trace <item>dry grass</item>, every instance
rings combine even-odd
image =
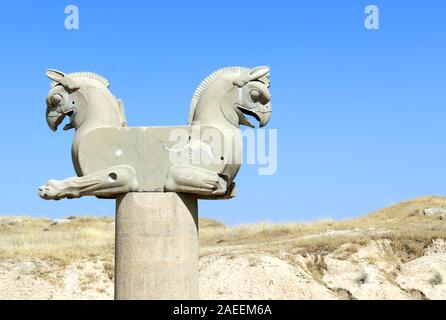
[[[435,271],[433,276],[429,281],[432,286],[441,285],[443,282],[443,278],[441,274],[437,271]]]
[[[446,208],[446,197],[424,197],[400,203],[360,218],[337,221],[325,220],[309,223],[289,223],[283,224],[261,223],[228,227],[219,222],[209,219],[200,219],[200,243],[205,248],[236,246],[242,246],[244,251],[262,251],[274,254],[304,254],[309,253],[324,254],[336,251],[343,245],[348,244],[344,251],[353,253],[361,246],[372,240],[390,239],[393,246],[404,262],[422,255],[426,247],[436,238],[446,239],[446,221],[435,217],[427,217],[420,214],[424,209],[434,207]],[[114,251],[114,227],[112,218],[72,217],[69,223],[52,225],[51,220],[22,217],[1,217],[0,222],[0,258],[16,258],[31,257],[53,259],[67,262],[74,259],[96,257],[112,259]]]
[[[90,217],[76,218],[72,218],[69,223],[52,225],[52,221],[47,219],[36,219],[25,217],[2,217],[0,220],[0,258],[37,258],[54,259],[63,262],[68,262],[74,259],[97,257],[106,257],[114,254],[114,227],[110,218],[94,218]]]
[[[242,245],[248,247],[252,246],[267,252],[276,253],[285,251],[291,253],[311,253],[322,254],[335,251],[341,246],[348,243],[352,244],[363,245],[372,240],[385,239],[391,240],[392,245],[403,261],[411,260],[422,255],[425,249],[436,238],[446,239],[446,221],[436,217],[428,217],[421,214],[425,208],[446,208],[446,197],[424,197],[403,202],[356,219],[347,219],[339,221],[326,220],[309,223],[289,223],[283,224],[261,223],[231,227],[218,227],[201,230],[201,241],[203,245],[212,246]],[[353,246],[349,249],[355,250],[358,246]]]
[[[200,218],[199,221],[199,229],[200,231],[203,230],[215,228],[224,228],[224,224],[215,220],[206,218]]]
[[[363,270],[359,277],[355,279],[355,281],[358,285],[362,285],[366,283],[368,281],[369,275],[364,271]]]
[[[327,269],[327,265],[326,265],[324,256],[320,255],[314,255],[314,257],[306,263],[306,269],[310,272],[314,279],[320,283],[323,283],[322,278]]]

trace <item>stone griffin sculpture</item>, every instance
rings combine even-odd
[[[49,127],[55,132],[66,116],[71,120],[63,130],[76,129],[72,146],[72,159],[77,176],[63,180],[50,180],[38,189],[38,194],[44,199],[58,200],[65,198],[76,198],[84,196],[95,196],[101,198],[116,198],[117,195],[130,192],[173,192],[194,194],[197,198],[218,199],[226,199],[235,196],[235,185],[234,180],[240,167],[243,143],[240,129],[241,125],[253,126],[245,115],[253,116],[259,123],[261,128],[267,124],[271,115],[271,96],[269,90],[269,67],[246,68],[242,67],[229,67],[220,69],[203,80],[194,93],[190,109],[189,124],[185,126],[159,127],[128,127],[122,101],[115,98],[109,90],[109,82],[99,75],[86,72],[67,74],[54,70],[48,70],[47,75],[52,81],[51,88],[46,98],[46,118]]]

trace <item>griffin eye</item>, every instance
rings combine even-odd
[[[54,106],[58,106],[63,101],[63,97],[59,94],[56,94],[51,97],[51,104]]]
[[[250,99],[254,102],[258,102],[260,99],[261,93],[257,90],[252,90],[251,92],[250,90],[249,96],[250,94]]]

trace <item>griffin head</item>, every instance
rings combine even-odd
[[[232,91],[234,96],[234,104],[231,109],[235,110],[238,119],[234,120],[240,125],[245,125],[254,128],[255,126],[248,120],[246,116],[252,116],[259,122],[259,126],[262,127],[268,123],[270,119],[272,110],[271,101],[271,97],[269,89],[270,85],[269,74],[269,67],[262,66],[250,69],[233,82],[234,86]],[[228,113],[232,112],[234,111],[226,109],[224,112],[228,119],[232,120]]]
[[[46,115],[47,123],[51,130],[56,131],[58,127],[67,115],[70,119],[70,121],[64,128],[64,130],[75,128],[82,122],[83,114],[77,106],[85,100],[83,96],[78,93],[79,86],[76,82],[76,80],[60,71],[49,69],[46,73],[49,78],[53,81],[52,87],[49,92],[46,98],[46,106],[47,104]]]
[[[57,70],[49,69],[46,73],[49,78],[53,80],[50,92],[46,98],[46,113],[47,123],[54,132],[67,115],[71,120],[64,128],[64,130],[77,129],[83,124],[87,117],[94,120],[96,124],[108,125],[125,126],[125,116],[123,108],[122,101],[116,99],[108,89],[110,84],[106,79],[94,73],[88,72],[79,72],[67,74]],[[95,109],[91,102],[95,100],[98,107]],[[106,110],[101,110],[104,106]]]

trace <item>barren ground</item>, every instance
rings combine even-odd
[[[400,203],[360,218],[337,221],[328,220],[311,223],[270,224],[266,223],[228,227],[209,219],[200,219],[200,295],[202,299],[446,299],[446,220],[441,210],[446,210],[446,197],[424,197]],[[0,225],[0,299],[111,299],[113,295],[113,278],[114,224],[111,218],[73,217],[58,221],[20,217],[1,217]],[[427,210],[436,214],[430,215],[423,214]]]

